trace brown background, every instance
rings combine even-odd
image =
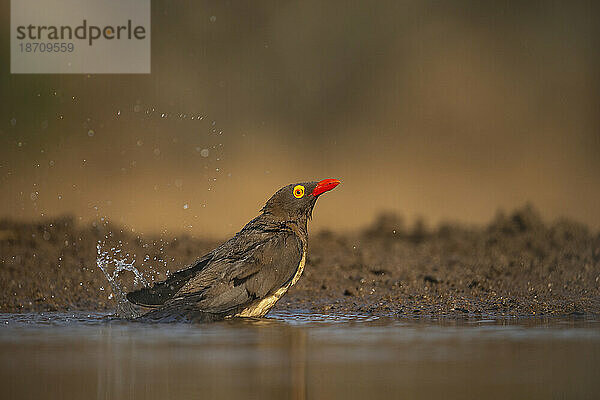
[[[411,218],[421,214],[431,224],[450,219],[474,224],[490,220],[499,208],[508,210],[531,201],[546,218],[570,217],[600,228],[600,78],[600,23],[598,5],[588,2],[408,2],[279,2],[152,2],[152,75],[9,75],[9,2],[4,0],[0,9],[0,104],[0,215],[27,219],[72,212],[84,221],[104,216],[143,232],[168,231],[223,235],[232,233],[249,220],[276,189],[290,182],[335,177],[344,184],[321,200],[315,211],[314,227],[344,230],[366,224],[380,210],[394,210]],[[200,154],[205,147],[211,151],[208,158]]]

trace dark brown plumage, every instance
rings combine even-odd
[[[164,281],[127,294],[127,299],[133,303],[154,309],[141,317],[147,319],[208,321],[237,316],[246,317],[263,317],[270,309],[300,277],[306,258],[308,233],[307,224],[317,199],[324,192],[332,189],[341,182],[334,179],[327,179],[319,182],[292,184],[280,189],[267,201],[261,213],[232,238],[201,258],[193,265],[170,276]]]

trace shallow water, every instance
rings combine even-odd
[[[0,379],[4,398],[118,399],[257,398],[328,398],[517,398],[598,398],[600,391],[600,322],[588,319],[422,320],[401,321],[364,315],[313,314],[301,311],[279,311],[262,320],[236,320],[204,325],[172,324],[146,324],[107,319],[105,314],[83,313],[0,314]]]

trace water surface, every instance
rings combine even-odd
[[[422,320],[396,320],[365,315],[315,314],[301,311],[272,313],[268,319],[243,321],[235,320],[203,325],[179,324],[146,324],[107,319],[104,313],[0,314],[0,381],[6,398],[117,399],[161,399],[312,398],[316,399],[427,398],[597,398],[600,392],[600,322],[588,319]]]

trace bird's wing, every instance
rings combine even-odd
[[[208,254],[196,262],[192,267],[176,272],[171,275],[164,281],[155,283],[153,286],[144,288],[128,293],[126,296],[128,300],[135,304],[147,307],[157,307],[162,305],[171,298],[199,271],[206,267],[214,255]]]
[[[214,259],[183,286],[168,303],[176,303],[195,304],[194,308],[199,311],[211,313],[222,313],[241,308],[272,293],[291,281],[296,272],[302,257],[303,250],[302,243],[296,235],[290,232],[270,232],[262,235],[256,240],[242,240],[252,245],[238,247],[232,256]]]
[[[295,275],[304,251],[302,243],[294,233],[285,231],[277,232],[246,231],[238,235],[201,259],[192,267],[175,273],[166,280],[155,284],[151,287],[128,293],[126,298],[136,304],[148,307],[158,307],[167,305],[175,310],[179,304],[187,306],[193,304],[196,310],[212,313],[220,313],[246,305],[257,299],[261,298],[285,285]]]

